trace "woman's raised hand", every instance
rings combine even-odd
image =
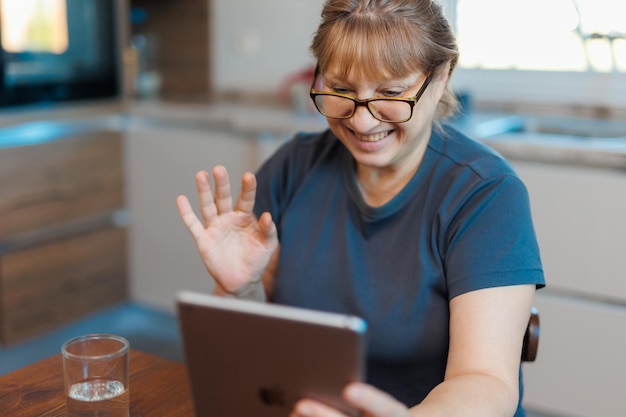
[[[257,221],[253,211],[256,194],[256,177],[250,173],[245,173],[242,178],[241,191],[233,208],[230,182],[226,169],[222,166],[215,166],[212,171],[215,184],[215,192],[212,191],[209,174],[205,171],[198,172],[196,176],[196,184],[200,204],[201,222],[194,212],[186,196],[178,196],[177,203],[181,218],[194,239],[206,268],[222,289],[231,294],[237,294],[253,282],[259,281],[270,260],[271,256],[278,246],[277,230],[270,214],[265,212]]]

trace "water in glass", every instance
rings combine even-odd
[[[67,413],[68,417],[129,417],[129,392],[124,387],[123,383],[119,381],[107,379],[90,379],[71,385],[67,400]]]

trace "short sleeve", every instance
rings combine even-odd
[[[483,180],[470,190],[459,204],[459,208],[449,222],[446,232],[442,235],[445,241],[440,244],[446,248],[444,255],[449,298],[474,290],[491,287],[524,284],[534,284],[542,288],[545,284],[538,246],[533,226],[528,192],[520,179],[514,175],[505,174],[500,176]]]

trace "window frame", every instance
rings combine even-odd
[[[451,85],[455,91],[470,93],[476,102],[503,103],[517,103],[530,104],[535,103],[584,107],[626,108],[626,73],[615,72],[603,73],[590,71],[581,72],[472,69],[457,67],[451,79]],[[456,31],[456,0],[440,0],[453,27]]]

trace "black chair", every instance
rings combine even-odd
[[[537,355],[540,332],[540,327],[539,314],[537,309],[533,306],[528,325],[523,339],[522,356],[521,360],[524,362],[531,362],[535,361]]]

